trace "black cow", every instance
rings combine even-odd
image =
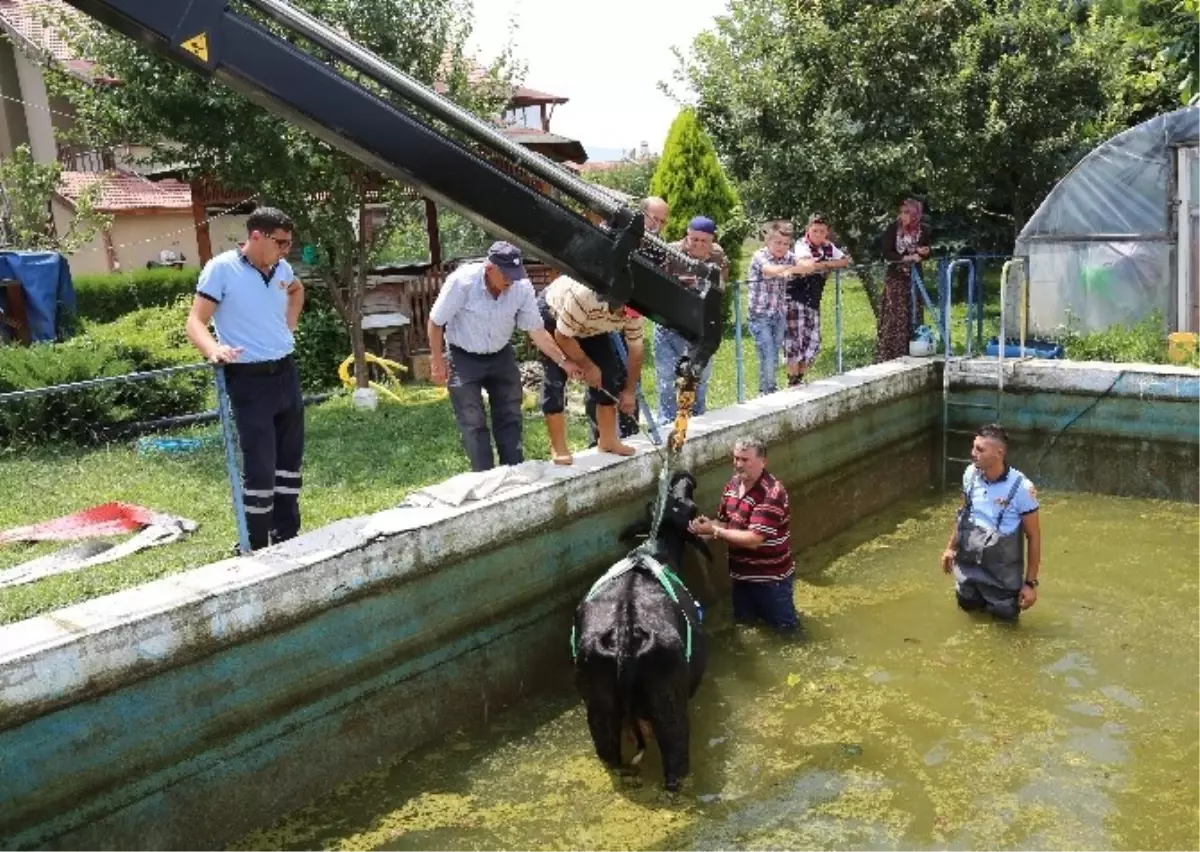
[[[575,610],[576,685],[587,706],[588,722],[597,755],[612,768],[621,769],[621,738],[624,727],[631,727],[639,749],[632,762],[636,765],[646,748],[641,724],[648,724],[660,746],[667,790],[676,791],[689,772],[689,724],[687,703],[699,687],[706,665],[706,648],[698,608],[690,593],[676,580],[668,578],[675,600],[645,561],[646,552],[678,577],[686,543],[691,543],[711,559],[707,545],[687,530],[698,511],[692,499],[696,484],[692,474],[678,471],[671,479],[665,512],[656,537],[630,554],[634,567],[601,583]],[[622,537],[650,528],[648,520],[626,530]]]

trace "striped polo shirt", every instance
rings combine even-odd
[[[564,336],[578,339],[604,334],[614,331],[622,331],[627,344],[640,343],[643,338],[643,318],[624,309],[611,310],[592,289],[581,283],[564,275],[555,279],[543,292],[543,296],[556,321],[556,330]]]
[[[761,477],[743,495],[739,496],[740,481],[736,476],[726,485],[717,519],[732,530],[750,530],[763,535],[766,539],[758,549],[746,549],[729,546],[729,568],[732,579],[750,582],[770,582],[789,578],[794,572],[794,560],[790,545],[790,515],[788,494],[783,485],[769,472],[764,471]]]

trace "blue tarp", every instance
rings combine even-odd
[[[16,279],[21,283],[25,298],[27,315],[32,342],[59,340],[63,338],[64,323],[76,312],[76,299],[68,263],[65,257],[56,252],[14,251],[0,251],[0,279]]]

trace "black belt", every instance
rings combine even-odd
[[[448,344],[451,354],[457,352],[471,357],[482,358],[492,357],[504,353],[506,349],[511,348],[511,343],[507,343],[500,349],[490,353],[483,353],[473,352],[464,349],[453,344]]]
[[[290,369],[294,364],[294,357],[290,354],[283,358],[271,361],[253,362],[237,362],[226,364],[225,369],[227,376],[273,375],[280,374]]]

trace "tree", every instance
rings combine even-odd
[[[717,238],[728,255],[733,277],[739,274],[743,242],[748,230],[741,202],[719,161],[712,142],[701,126],[694,108],[684,108],[670,126],[663,152],[651,181],[649,194],[661,197],[668,202],[670,209],[668,220],[663,229],[663,237],[671,242],[685,236],[688,222],[697,215],[707,216],[715,221],[718,227]]]
[[[318,246],[316,266],[336,310],[352,334],[358,386],[368,382],[360,318],[366,275],[394,230],[393,216],[371,230],[363,226],[370,206],[383,204],[388,211],[404,209],[402,186],[265,110],[242,95],[155,56],[136,43],[80,21],[64,32],[75,54],[95,60],[100,74],[120,80],[120,86],[92,86],[62,72],[52,75],[52,87],[75,105],[82,142],[98,148],[132,141],[152,146],[149,159],[160,163],[184,160],[189,174],[207,176],[232,189],[249,191],[255,202],[281,207],[296,219],[298,241]],[[496,115],[508,98],[515,70],[506,51],[480,78],[463,52],[471,21],[471,0],[299,0],[296,4],[425,84],[442,81],[450,98],[482,115]],[[377,90],[348,68],[339,71]],[[309,45],[314,54],[333,61]]]
[[[628,160],[601,170],[591,170],[583,172],[582,176],[589,182],[617,190],[631,197],[634,201],[638,201],[650,194],[650,184],[660,159],[656,154],[643,160]]]
[[[1131,55],[1120,28],[1092,12],[1050,0],[998,5],[987,0],[892,0],[868,4],[852,0],[794,3],[784,0],[732,0],[729,13],[694,41],[690,57],[681,57],[680,80],[696,94],[698,114],[755,216],[801,218],[817,208],[832,218],[837,239],[861,262],[878,256],[878,238],[905,195],[925,197],[934,215],[935,239],[984,249],[1009,250],[1015,232],[1049,190],[1084,153],[1130,121],[1134,106],[1129,90]],[[877,278],[862,270],[874,306]],[[953,233],[939,223],[962,223]]]
[[[91,184],[80,193],[66,233],[57,234],[51,212],[52,200],[60,184],[63,168],[60,163],[39,164],[34,159],[28,144],[16,147],[11,157],[0,161],[0,245],[21,250],[49,250],[69,254],[86,244],[110,224],[110,218],[95,211],[95,202],[100,186],[99,182]]]

